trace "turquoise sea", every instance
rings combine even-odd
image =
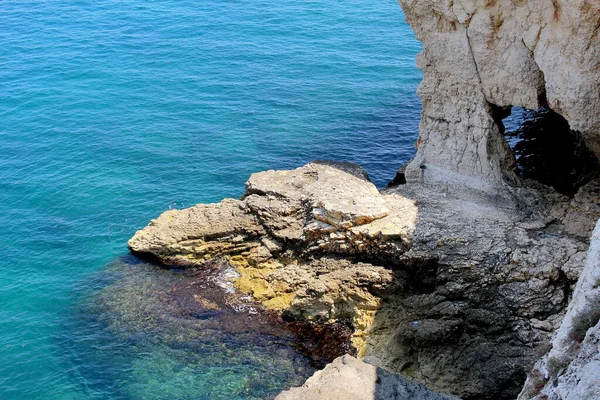
[[[254,171],[297,167],[320,157],[363,164],[378,187],[387,184],[399,166],[413,155],[421,106],[415,92],[421,77],[413,59],[420,49],[395,0],[200,0],[97,0],[5,0],[0,3],[0,345],[0,399],[235,399],[265,397],[302,380],[313,371],[300,354],[294,352],[285,333],[275,339],[260,332],[261,321],[242,329],[229,323],[230,310],[217,317],[204,309],[173,316],[173,304],[188,305],[182,275],[162,271],[127,256],[126,239],[165,209],[241,196],[246,178]],[[174,288],[165,298],[164,287]]]

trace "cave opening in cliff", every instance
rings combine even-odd
[[[513,107],[508,110],[510,114],[500,121],[505,137],[516,158],[516,172],[520,177],[532,179],[553,188],[558,192],[572,197],[579,188],[594,178],[600,175],[598,160],[592,151],[588,149],[580,133],[571,129],[566,119],[559,114],[545,107],[535,110],[518,107]]]

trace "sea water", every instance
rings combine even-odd
[[[360,163],[380,188],[393,177],[396,169],[413,155],[421,106],[415,92],[421,77],[413,59],[420,49],[395,0],[147,0],[5,0],[0,3],[0,333],[0,399],[158,399],[261,398],[300,381],[312,372],[300,355],[256,332],[256,341],[211,328],[214,334],[204,336],[203,313],[172,319],[170,300],[163,298],[157,282],[172,286],[179,278],[127,257],[126,240],[164,210],[241,196],[245,181],[253,171],[299,167],[310,160],[326,158]]]

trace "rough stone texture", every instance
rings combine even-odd
[[[227,199],[217,204],[199,205],[180,211],[168,211],[135,234],[128,244],[134,253],[151,256],[166,264],[200,265],[214,258],[226,258],[236,269],[239,275],[235,282],[236,288],[250,295],[265,306],[299,318],[329,322],[346,321],[355,328],[353,343],[359,350],[363,348],[365,332],[372,322],[379,305],[380,298],[374,294],[390,285],[392,272],[373,263],[353,262],[339,258],[346,255],[360,255],[374,261],[397,254],[408,248],[416,215],[416,207],[411,200],[395,195],[382,196],[368,179],[363,169],[354,164],[319,161],[291,171],[268,171],[253,174],[248,181],[245,197],[242,201]]]
[[[431,391],[422,385],[408,381],[404,378],[363,362],[350,356],[346,355],[336,359],[323,370],[317,372],[305,382],[303,386],[285,391],[277,396],[275,400],[460,400],[454,396],[439,394]]]
[[[600,216],[600,179],[595,179],[580,188],[572,200],[564,222],[568,233],[585,237],[589,237],[594,229],[594,223]]]
[[[567,312],[552,342],[551,350],[538,362],[530,373],[526,383],[519,397],[520,400],[531,399],[541,400],[546,399],[552,400],[567,399],[600,399],[600,220],[598,220],[593,234],[584,269],[579,279]]]
[[[263,235],[264,231],[253,214],[249,213],[245,204],[241,201],[230,199],[226,199],[217,204],[198,205],[182,210],[170,210],[163,213],[156,219],[151,221],[145,229],[138,231],[128,243],[129,247],[134,251],[153,255],[166,264],[184,263],[192,260],[205,261],[213,257],[234,254],[247,254],[249,250],[258,246],[257,239]]]
[[[400,186],[391,190],[416,201],[419,211],[411,246],[394,269],[394,284],[381,294],[381,306],[369,331],[364,354],[371,362],[399,372],[437,391],[452,393],[465,398],[511,399],[516,397],[531,363],[538,357],[539,348],[544,346],[559,321],[573,285],[580,273],[585,255],[586,244],[567,234],[560,221],[564,216],[565,208],[557,205],[547,208],[544,220],[526,218],[517,211],[466,193],[459,197],[434,191],[430,187],[415,184]]]
[[[289,171],[269,171],[252,175],[243,199],[167,212],[129,240],[130,249],[142,255],[150,255],[166,263],[199,265],[216,258],[225,259],[238,270],[233,285],[266,307],[300,319],[346,323],[354,328],[353,344],[370,362],[403,374],[439,392],[451,393],[466,398],[515,399],[530,367],[560,321],[571,292],[583,266],[587,242],[569,233],[562,222],[573,206],[566,197],[540,187],[535,207],[512,208],[501,202],[469,191],[462,193],[439,191],[429,185],[409,184],[378,192],[358,167],[319,162]]]
[[[533,109],[546,105],[567,119],[572,129],[581,133],[587,145],[600,156],[600,41],[599,28],[600,2],[593,0],[515,0],[399,0],[407,20],[424,46],[416,62],[425,74],[418,91],[423,106],[417,155],[405,170],[406,181],[436,183],[451,187],[470,188],[489,193],[502,193],[519,182],[513,172],[514,159],[502,135],[502,129],[498,123],[504,112],[500,109],[513,105]]]
[[[387,216],[389,211],[385,201],[380,195],[376,187],[362,176],[357,176],[336,168],[328,168],[319,164],[313,164],[309,167],[288,171],[267,171],[252,174],[246,185],[246,193],[264,195],[293,202],[304,203],[311,208],[312,216],[315,220],[337,227],[343,227],[347,228],[356,225],[361,225]]]

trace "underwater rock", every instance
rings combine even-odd
[[[283,389],[300,384],[315,371],[341,355],[354,352],[350,344],[352,331],[344,324],[328,324],[289,320],[276,313],[263,310],[242,293],[225,290],[220,286],[231,274],[232,267],[223,261],[207,262],[200,268],[164,268],[143,262],[132,255],[115,260],[108,268],[97,273],[88,284],[97,289],[82,301],[77,311],[80,324],[72,344],[81,357],[88,357],[79,367],[97,380],[99,374],[119,383],[124,398],[176,399],[206,398],[215,399],[257,399],[271,398]],[[114,350],[115,337],[123,347]],[[120,367],[106,369],[106,364]]]

